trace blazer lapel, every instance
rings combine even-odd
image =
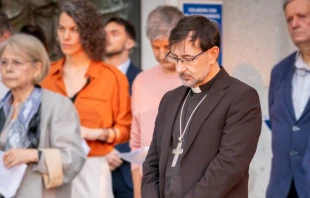
[[[292,97],[292,83],[294,72],[294,64],[295,58],[291,60],[289,64],[288,71],[285,72],[285,76],[284,81],[285,79],[284,90],[284,100],[286,104],[288,110],[294,120],[296,120],[293,104]]]
[[[170,149],[171,139],[173,128],[176,118],[179,109],[185,97],[189,90],[189,88],[182,86],[184,87],[180,87],[178,91],[174,92],[172,92],[173,94],[170,98],[165,117],[164,129],[163,134],[161,140],[161,149],[160,160],[159,169],[161,173],[165,173],[169,155],[170,153]],[[165,182],[160,182],[160,186],[161,185]],[[160,189],[164,189],[162,185]]]
[[[0,111],[0,135],[3,130],[6,120],[6,118],[3,108],[1,108]]]
[[[310,100],[309,98],[306,106],[304,110],[304,112],[303,110],[301,117],[297,120],[299,121],[310,112]]]
[[[302,114],[298,120],[298,122],[302,120],[304,116],[305,117],[310,111],[310,98],[309,98],[304,110],[302,113]]]
[[[132,67],[133,67],[132,63],[130,63],[130,64],[127,71],[126,75],[129,82],[132,82],[135,76],[134,75]]]
[[[222,73],[220,74],[219,75],[211,88],[207,96],[203,102],[201,104],[194,116],[188,132],[189,132],[184,148],[184,152],[184,156],[188,150],[193,142],[199,131],[204,122],[226,93],[225,88],[229,86],[229,81],[230,77],[227,72],[223,69]]]
[[[50,137],[45,133],[48,133],[46,126],[49,126],[48,121],[50,119],[50,115],[52,110],[50,105],[45,101],[48,101],[53,99],[55,98],[51,98],[50,94],[44,89],[42,89],[42,100],[40,110],[40,126],[39,124],[40,139],[38,148],[45,148],[50,146],[49,143],[50,142],[47,137]]]
[[[189,89],[190,88],[182,87],[177,91],[179,92],[174,92],[174,93],[170,98],[169,103],[167,107],[167,112],[165,116],[165,124],[163,134],[161,141],[161,150],[165,152],[162,153],[163,154],[164,162],[165,162],[169,155],[169,154],[170,153],[165,151],[169,151],[171,142],[171,138],[174,125],[179,109]]]

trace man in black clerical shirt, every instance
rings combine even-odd
[[[223,67],[219,66],[217,62],[220,50],[220,33],[216,24],[201,16],[186,16],[179,21],[175,28],[171,31],[169,39],[170,51],[167,55],[167,60],[176,63],[176,69],[184,86],[166,93],[161,102],[155,124],[154,134],[148,155],[143,165],[142,198],[182,198],[220,198],[233,197],[244,198],[248,197],[248,173],[249,165],[255,152],[261,129],[262,118],[258,94],[253,88],[238,80],[229,76]]]

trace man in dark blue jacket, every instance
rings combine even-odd
[[[135,78],[142,70],[133,65],[129,57],[130,52],[135,45],[136,35],[134,26],[127,20],[117,17],[111,17],[105,24],[104,29],[106,36],[107,40],[106,51],[104,58],[105,62],[115,66],[123,72],[127,77],[129,82],[130,88],[130,94],[131,90],[132,84]],[[118,157],[117,152],[129,152],[130,148],[128,142],[123,144],[117,145],[111,153],[107,155],[107,160],[109,164],[112,175],[113,192],[115,198],[133,198],[133,188],[131,172],[130,163],[122,160]]]
[[[272,149],[273,153],[271,174],[266,196],[268,198],[310,198],[310,115],[310,103],[309,99],[310,93],[310,0],[285,0],[284,8],[288,29],[292,39],[298,50],[281,61],[273,68],[271,76],[269,95],[269,109],[272,131]]]

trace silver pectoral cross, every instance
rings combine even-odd
[[[180,140],[176,148],[172,150],[172,152],[174,155],[174,156],[171,167],[175,167],[176,164],[179,157],[179,155],[183,154],[182,144],[182,140],[181,142]]]

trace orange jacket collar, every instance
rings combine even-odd
[[[61,59],[56,61],[52,63],[51,71],[52,75],[57,75],[58,78],[60,78],[62,77],[62,73],[63,67],[65,60],[65,58],[63,58]],[[97,78],[99,73],[100,68],[99,68],[94,61],[91,61],[91,63],[86,73],[86,76],[88,76],[92,78]]]

